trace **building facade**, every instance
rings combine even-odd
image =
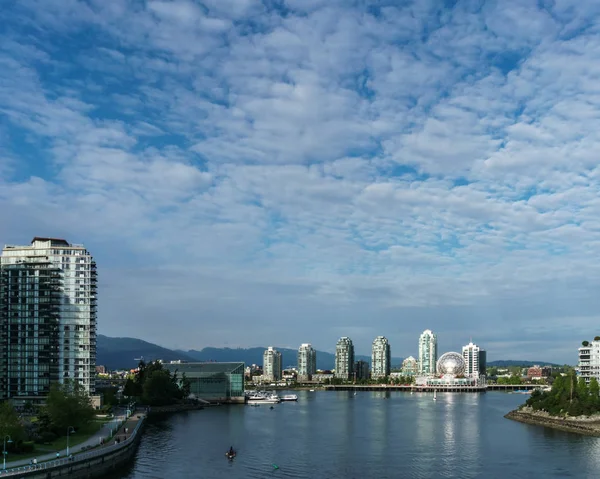
[[[298,353],[298,381],[308,381],[312,380],[312,376],[316,373],[316,350],[309,343],[305,343],[300,346]]]
[[[192,363],[173,362],[163,364],[164,367],[171,372],[176,372],[181,379],[184,373],[186,377],[190,382],[190,396],[193,398],[214,403],[245,403],[245,397],[244,392],[245,364],[242,362],[222,362]]]
[[[437,355],[437,337],[431,330],[427,329],[419,336],[419,355],[418,360],[419,370],[419,374],[424,375],[433,375],[436,373]]]
[[[471,341],[470,343],[462,348],[462,354],[466,364],[466,368],[465,375],[475,377],[486,374],[486,351],[482,349]]]
[[[268,349],[264,351],[263,356],[263,378],[268,381],[277,381],[281,380],[282,376],[282,357],[281,352],[277,351],[272,347],[268,347]]]
[[[591,378],[594,377],[600,382],[600,337],[596,337],[593,341],[584,341],[578,351],[578,368],[579,376],[585,379],[585,380],[588,385]]]
[[[335,377],[344,380],[349,380],[354,378],[354,347],[351,339],[347,337],[341,337],[336,344],[335,363]]]
[[[374,378],[380,378],[389,376],[391,365],[391,351],[389,341],[383,336],[377,336],[373,342],[372,347],[372,352],[371,375]]]
[[[356,380],[368,380],[370,377],[369,362],[362,360],[360,360],[355,362],[354,368]]]
[[[50,382],[71,380],[76,381],[91,395],[94,391],[94,384],[96,360],[97,282],[96,265],[91,255],[84,246],[71,244],[62,239],[35,237],[28,246],[5,246],[0,257],[0,269],[3,275],[0,314],[4,315],[3,324],[4,347],[2,353],[6,362],[7,394],[11,399],[44,396]]]
[[[402,374],[405,376],[413,376],[417,375],[419,371],[418,364],[417,360],[414,357],[410,356],[402,361]]]

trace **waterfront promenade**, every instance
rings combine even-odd
[[[418,385],[392,385],[388,384],[362,385],[355,385],[348,384],[344,385],[326,385],[321,387],[326,390],[349,391],[394,391],[431,392],[435,391],[442,392],[484,392],[489,390],[511,392],[521,390],[532,390],[541,386],[533,384],[509,385],[504,385],[490,384],[482,386],[471,386],[441,385],[432,386]]]
[[[114,444],[117,439],[121,441],[127,438],[134,429],[138,421],[138,416],[146,415],[143,409],[135,412],[128,418],[124,415],[115,416],[111,421],[106,424],[95,434],[83,442],[73,446],[69,447],[69,454],[74,455],[94,448],[95,451]],[[65,458],[67,454],[66,448],[58,451],[54,451],[46,453],[40,453],[40,455],[35,457],[37,460],[37,464],[58,459],[55,452],[59,452],[61,458]],[[30,465],[33,457],[14,461],[7,461],[6,466],[7,469]],[[104,444],[100,443],[104,440]]]

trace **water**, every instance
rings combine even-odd
[[[176,414],[148,423],[133,466],[113,479],[203,478],[465,478],[597,477],[600,466],[600,439],[527,425],[505,419],[503,415],[525,400],[525,395],[490,392],[483,394],[438,394],[436,402],[428,393],[385,392],[319,392],[300,391],[298,403],[281,403],[272,410],[268,407],[226,406]],[[223,455],[231,444],[239,453],[231,463]]]

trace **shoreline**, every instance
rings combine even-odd
[[[511,411],[504,416],[505,418],[527,424],[545,427],[578,434],[590,436],[600,437],[600,417],[576,416],[578,417],[562,417],[552,416],[544,411],[534,411],[530,408],[526,407],[520,410],[518,409]]]
[[[149,416],[157,414],[162,414],[180,412],[186,411],[199,410],[203,409],[209,405],[201,404],[174,404],[176,405],[159,406],[149,407],[147,411],[147,415]]]

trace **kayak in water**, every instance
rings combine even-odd
[[[230,447],[230,448],[225,454],[229,459],[233,459],[236,455],[236,451],[232,448],[234,447]]]

